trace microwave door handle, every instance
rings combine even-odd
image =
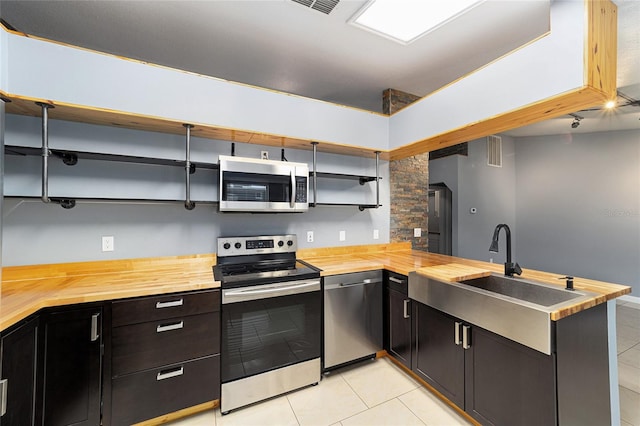
[[[290,207],[293,208],[295,207],[296,195],[296,183],[295,168],[290,169],[291,187],[291,192]]]

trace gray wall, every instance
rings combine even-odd
[[[564,274],[569,274],[634,286],[633,296],[640,297],[640,130],[518,138],[516,169],[517,188],[516,207],[519,262],[524,266]]]
[[[516,138],[503,137],[503,169],[486,167],[484,139],[469,143],[469,156],[452,156],[430,162],[430,182],[444,181],[452,189],[454,200],[454,255],[481,260],[493,259],[497,263],[504,263],[504,237],[501,233],[501,253],[497,255],[488,252],[492,230],[498,222],[509,223],[513,233],[514,258],[521,266],[561,274],[567,274],[633,286],[632,296],[640,297],[640,130]],[[474,206],[479,210],[474,216],[468,212]]]
[[[452,192],[452,255],[458,256],[458,213],[459,193],[458,184],[459,176],[458,176],[460,156],[456,155],[451,156],[429,161],[429,183],[434,184],[443,183],[447,185]]]
[[[503,168],[487,166],[486,147],[486,139],[480,139],[470,142],[468,156],[456,155],[429,161],[430,183],[444,182],[452,191],[453,201],[452,216],[453,230],[452,241],[453,255],[473,259],[501,263],[505,262],[506,240],[503,232],[500,236],[500,253],[496,254],[488,251],[495,226],[500,223],[507,223],[512,231],[512,253],[516,259],[516,216],[514,200],[515,194],[515,145],[513,139],[507,136],[502,136],[503,154]],[[472,207],[478,209],[476,214],[469,213]]]
[[[206,253],[215,252],[215,241],[218,236],[276,233],[298,233],[300,247],[315,247],[383,243],[389,242],[389,209],[388,162],[381,161],[381,208],[361,212],[355,207],[319,207],[300,214],[270,214],[218,213],[216,205],[199,203],[193,211],[187,211],[181,203],[120,202],[116,203],[80,202],[74,209],[66,210],[57,205],[47,205],[38,200],[19,198],[40,195],[40,158],[8,155],[5,159],[5,195],[10,196],[3,205],[4,265],[16,265]],[[74,196],[179,199],[184,197],[184,169],[161,166],[125,164],[101,161],[80,160],[76,166],[66,166],[53,157],[51,164],[50,196]],[[184,159],[184,136],[50,120],[50,146],[54,148]],[[375,184],[371,183],[361,186],[355,181],[323,179],[318,184],[318,202],[375,203]],[[5,144],[36,147],[40,145],[40,119],[7,114]],[[367,158],[318,153],[318,170],[331,172],[375,174],[375,160]],[[219,154],[230,155],[230,142],[192,138],[192,161],[217,162]],[[217,177],[213,171],[199,170],[193,176],[192,198],[196,200],[217,200]],[[258,157],[261,150],[268,150],[272,159],[280,159],[280,149],[237,143],[236,156]],[[311,151],[286,150],[288,161],[312,162]],[[115,252],[101,252],[101,238],[104,234],[115,236]],[[307,244],[305,235],[308,230],[314,231],[316,241]],[[339,230],[346,230],[347,241],[339,242]],[[373,240],[373,229],[379,229],[380,239]]]

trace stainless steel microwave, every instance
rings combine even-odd
[[[308,192],[309,170],[307,164],[291,162],[266,160],[231,156],[219,156],[219,210],[225,212],[303,212],[308,210]]]

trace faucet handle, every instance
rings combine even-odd
[[[522,270],[519,264],[516,262],[513,267],[513,272],[518,275],[520,275],[522,274]]]
[[[566,287],[565,289],[567,290],[574,291],[573,282],[574,277],[572,276],[564,276],[562,277],[557,278],[560,279],[565,279],[566,281]]]

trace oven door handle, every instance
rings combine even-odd
[[[278,296],[294,294],[314,290],[309,287],[317,287],[318,291],[320,288],[320,280],[311,280],[313,281],[296,282],[292,285],[282,285],[266,288],[245,288],[238,290],[223,290],[223,304],[232,303]]]

